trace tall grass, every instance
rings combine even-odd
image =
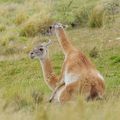
[[[113,119],[119,120],[119,109],[120,107],[119,102],[119,98],[115,103],[114,101],[114,97],[112,100],[104,101],[100,102],[102,101],[91,103],[87,103],[80,99],[74,103],[68,103],[67,105],[61,106],[57,105],[59,106],[48,105],[46,106],[42,105],[37,109],[37,113],[36,120],[55,120],[55,119],[59,120],[63,119],[62,120],[70,119],[68,120],[102,120],[115,120]],[[43,111],[40,110],[42,109]]]

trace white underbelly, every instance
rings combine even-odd
[[[80,75],[77,75],[72,73],[68,73],[66,72],[64,76],[64,80],[65,84],[69,84],[74,82],[78,80],[80,80]]]

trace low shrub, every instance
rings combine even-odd
[[[89,18],[89,26],[92,27],[99,27],[103,26],[104,18],[104,7],[102,5],[98,5],[94,8],[93,9]]]
[[[38,14],[31,16],[22,26],[22,28],[20,34],[20,35],[25,36],[33,36],[37,35],[37,33],[43,32],[48,26],[52,24],[52,20],[49,15],[45,14]]]

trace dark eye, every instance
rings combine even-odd
[[[49,29],[52,29],[52,26],[50,26]]]
[[[41,48],[38,50],[43,51],[43,48]]]

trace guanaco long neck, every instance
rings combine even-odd
[[[66,55],[71,51],[74,49],[75,49],[69,40],[63,28],[58,28],[56,31],[55,29],[56,35],[61,46],[65,55]]]
[[[45,58],[44,60],[40,60],[40,61],[42,68],[44,79],[44,80],[50,89],[54,90],[56,88],[58,80],[58,77],[54,74],[53,69],[51,64],[51,60],[50,62],[49,58]]]

